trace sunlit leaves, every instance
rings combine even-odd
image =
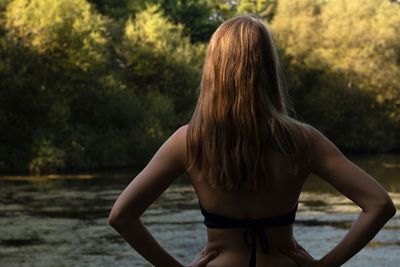
[[[0,131],[0,170],[32,170],[84,169],[108,166],[127,166],[134,162],[143,162],[174,129],[189,120],[195,104],[204,56],[206,41],[219,23],[240,13],[254,13],[269,22],[278,45],[295,107],[300,117],[324,131],[341,147],[352,150],[385,150],[399,148],[400,102],[400,6],[397,1],[348,0],[214,0],[120,0],[0,0]]]
[[[124,61],[126,73],[131,84],[139,90],[139,94],[146,95],[146,100],[149,94],[155,97],[155,99],[166,99],[159,103],[168,103],[167,97],[173,101],[166,106],[172,106],[174,111],[177,116],[171,116],[170,120],[173,121],[177,118],[187,118],[192,106],[194,103],[195,93],[198,86],[200,71],[205,49],[204,44],[191,44],[190,37],[183,34],[184,29],[183,25],[174,23],[164,15],[163,10],[157,5],[149,5],[146,9],[138,13],[126,22],[124,35],[121,44],[118,49],[118,53]]]
[[[107,20],[92,10],[91,6],[84,0],[15,0],[7,7],[6,14],[6,28],[10,37],[14,38],[23,45],[30,47],[39,53],[55,54],[66,60],[70,64],[72,64],[84,70],[96,65],[102,63],[106,60],[106,47],[109,41],[107,30]]]
[[[270,20],[272,17],[278,1],[274,0],[241,0],[236,7],[236,12],[239,14],[244,14],[248,13],[252,14],[256,14],[259,16],[268,20]]]
[[[123,43],[123,50],[127,60],[131,56],[142,51],[147,51],[154,55],[168,55],[172,58],[179,61],[183,61],[188,63],[192,60],[193,54],[196,55],[195,46],[192,47],[189,37],[183,36],[183,25],[179,24],[174,24],[165,17],[160,7],[156,5],[151,5],[145,10],[137,14],[134,19],[128,20],[125,27],[125,33]],[[133,54],[126,54],[127,51]]]
[[[378,102],[389,101],[388,105],[400,97],[400,66],[399,62],[400,46],[400,6],[389,1],[379,1],[357,0],[352,1],[336,0],[318,0],[296,1],[281,0],[272,26],[279,43],[291,59],[291,63],[314,69],[320,69],[330,72],[343,73],[344,84],[348,87],[374,92]]]
[[[400,5],[387,1],[351,0],[280,0],[271,27],[280,49],[296,109],[301,118],[321,129],[341,147],[348,150],[383,150],[392,149],[399,146],[400,120],[400,39]]]

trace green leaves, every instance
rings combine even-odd
[[[166,55],[171,59],[179,62],[192,63],[193,57],[196,57],[196,45],[191,45],[189,37],[183,35],[183,24],[174,24],[165,17],[161,8],[157,5],[149,5],[144,11],[137,13],[134,19],[129,19],[126,23],[125,28],[125,32],[120,51],[126,60],[128,65],[134,63],[136,59],[134,57],[141,53],[147,54],[148,56],[159,57]]]
[[[184,121],[188,119],[188,114],[194,104],[200,76],[201,67],[205,51],[205,44],[191,44],[189,36],[184,35],[183,31],[184,27],[180,24],[174,24],[165,16],[163,10],[157,5],[149,5],[146,9],[137,14],[126,22],[124,35],[121,44],[118,48],[118,53],[125,63],[125,70],[132,88],[136,88],[138,94],[144,96],[151,92],[157,92],[171,99],[171,103],[179,121]]]
[[[196,100],[207,41],[219,23],[239,13],[254,13],[270,23],[280,49],[284,68],[298,114],[301,118],[323,130],[342,147],[353,150],[385,150],[399,148],[400,132],[400,70],[400,6],[396,1],[286,0],[229,1],[225,0],[120,0],[0,0],[0,171],[29,170],[33,172],[106,167],[123,167],[145,162],[172,131],[190,119]]]
[[[274,14],[275,9],[278,1],[274,0],[241,0],[243,1],[239,1],[239,3],[236,8],[236,12],[240,14],[256,14],[261,17],[267,20],[271,20]]]
[[[277,15],[272,25],[280,46],[284,48],[286,54],[290,56],[293,63],[312,68],[324,68],[330,71],[347,73],[346,82],[349,87],[354,86],[364,90],[371,90],[388,100],[400,97],[400,92],[396,89],[400,83],[400,67],[398,63],[398,53],[400,49],[400,7],[388,1],[366,1],[362,0],[348,1],[337,0],[323,1],[311,0],[307,1],[281,1]]]
[[[34,145],[34,154],[33,158],[29,164],[29,171],[36,174],[46,172],[53,172],[59,170],[65,166],[65,152],[62,150],[56,147],[48,140],[42,138],[38,143]]]
[[[135,6],[136,13],[126,20],[113,20],[100,14],[85,0],[17,0],[0,3],[0,17],[4,32],[0,37],[0,127],[5,130],[0,136],[0,168],[4,170],[29,170],[36,173],[66,169],[78,169],[127,166],[133,162],[144,163],[175,127],[189,120],[195,100],[205,48],[205,44],[193,44],[185,31],[185,25],[173,22],[164,12],[160,5]],[[128,0],[112,7],[113,12],[122,7],[131,5]],[[109,1],[97,1],[99,6],[104,3],[102,12],[111,11],[108,7]]]
[[[287,76],[293,88],[294,101],[300,115],[307,121],[314,122],[322,128],[327,129],[327,133],[343,147],[352,150],[382,150],[399,146],[395,132],[399,132],[400,118],[399,100],[400,96],[400,66],[399,62],[400,44],[400,5],[387,1],[376,1],[356,0],[352,1],[332,0],[314,0],[298,1],[280,0],[277,11],[271,26],[287,64]],[[313,115],[312,110],[317,110]]]
[[[107,47],[109,40],[107,29],[107,19],[93,11],[90,5],[84,0],[15,0],[8,5],[5,16],[6,22],[5,27],[8,32],[9,36],[14,38],[16,42],[28,47],[40,54],[51,54],[61,59],[65,60],[64,63],[71,64],[85,71],[99,64],[104,63],[107,59]]]

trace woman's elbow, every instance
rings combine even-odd
[[[108,217],[108,224],[114,228],[118,225],[121,220],[121,216],[116,212],[113,210],[112,209]]]
[[[114,228],[118,228],[121,225],[126,223],[128,220],[127,216],[122,212],[118,210],[114,207],[110,212],[108,219],[108,224]]]
[[[118,211],[114,209],[112,209],[108,217],[108,224],[114,228],[115,229],[122,227],[126,225],[130,225],[136,221],[139,220],[139,217],[129,214],[129,215],[125,212]]]
[[[396,208],[392,200],[392,199],[389,198],[389,199],[386,205],[385,204],[385,208],[387,211],[389,218],[392,218],[396,213]]]
[[[378,205],[379,213],[380,213],[388,219],[392,218],[396,213],[396,208],[392,200],[389,196],[388,196],[379,201],[377,207]]]

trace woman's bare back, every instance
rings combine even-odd
[[[192,170],[187,173],[189,175],[199,200],[204,209],[211,213],[239,219],[248,218],[258,219],[275,217],[274,216],[286,214],[293,210],[297,203],[303,185],[306,178],[310,172],[308,166],[304,163],[300,164],[298,172],[296,175],[288,173],[288,164],[286,159],[283,154],[271,149],[267,162],[265,162],[271,173],[271,177],[266,177],[270,182],[270,188],[261,190],[257,192],[248,192],[239,190],[233,191],[224,190],[212,187],[205,182],[200,180],[198,171]],[[219,256],[206,266],[212,267],[241,267],[249,265],[250,252],[250,248],[244,241],[243,237],[244,229],[211,229],[207,229],[208,238],[205,251],[215,250],[219,251]],[[257,247],[257,266],[280,266],[285,267],[298,266],[290,258],[279,252],[279,248],[291,248],[295,246],[295,242],[293,236],[293,224],[288,226],[270,227],[264,228],[269,244],[269,253],[263,253],[258,242]]]

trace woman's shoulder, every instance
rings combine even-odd
[[[324,131],[319,130],[315,127],[309,124],[304,123],[300,123],[302,128],[303,129],[308,141],[311,148],[317,149],[321,149],[327,146],[330,146],[334,145],[323,132]]]
[[[181,141],[186,141],[186,137],[188,128],[188,124],[186,124],[181,126],[172,134],[174,135],[170,136]]]
[[[297,126],[301,129],[303,133],[307,140],[308,141],[310,142],[310,145],[314,145],[317,143],[324,142],[322,141],[327,140],[327,137],[319,130],[310,124],[304,123],[305,122],[296,121]]]
[[[308,124],[303,124],[302,126],[304,130],[305,135],[307,139],[309,150],[309,158],[308,160],[311,165],[311,168],[321,168],[322,165],[325,168],[330,166],[336,159],[340,159],[345,158],[343,154],[340,150],[328,137],[323,134],[323,132],[312,126]]]
[[[181,126],[170,136],[169,140],[173,145],[174,143],[174,149],[178,151],[178,154],[180,154],[182,159],[183,158],[185,162],[186,160],[186,138],[188,125],[186,124]]]
[[[302,122],[298,121],[294,121],[298,128],[301,132],[302,139],[301,140],[300,150],[300,154],[303,158],[307,159],[306,162],[310,163],[317,158],[322,156],[330,151],[334,150],[338,151],[334,143],[329,140],[323,133],[323,132],[319,130],[315,127],[307,123]]]

